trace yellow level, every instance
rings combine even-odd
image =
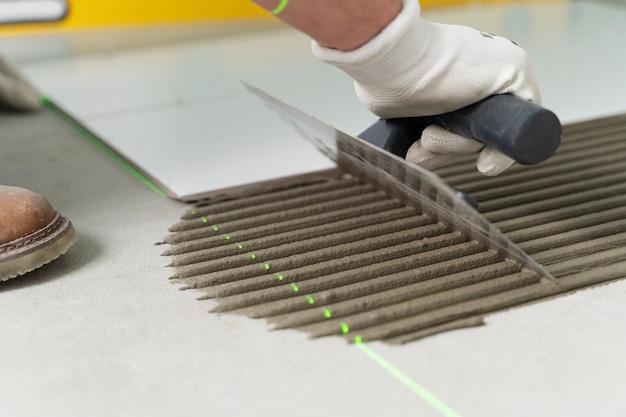
[[[267,19],[271,18],[266,12],[248,0],[180,0],[176,1],[168,0],[69,0],[69,14],[60,22],[7,25],[0,30],[0,35],[11,36],[41,32],[45,32],[117,26],[134,26],[152,24],[213,21],[252,19]],[[461,5],[471,3],[506,3],[506,0],[420,0],[422,7]]]

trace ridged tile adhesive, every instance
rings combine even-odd
[[[387,171],[408,187],[396,188],[379,181],[381,172],[364,173],[370,165],[339,160],[337,169],[236,188],[236,192],[223,191],[191,208],[165,239],[174,269],[173,280],[185,289],[194,289],[202,293],[201,299],[216,299],[213,311],[264,318],[277,329],[297,329],[315,337],[335,335],[364,341],[381,340],[390,343],[404,343],[447,330],[481,324],[487,314],[626,276],[626,115],[565,126],[562,146],[552,159],[533,167],[515,166],[497,178],[486,178],[477,173],[471,158],[437,172],[444,180],[477,198],[481,214],[471,220],[482,223],[478,230],[455,218],[454,212],[442,213],[450,202],[433,193],[435,206],[427,207],[406,194],[429,193],[427,181],[413,178],[394,157]],[[367,149],[359,149],[359,160],[368,161]],[[378,166],[388,163],[375,153]]]

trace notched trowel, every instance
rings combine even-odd
[[[425,118],[394,119],[377,121],[357,138],[347,134],[285,103],[254,86],[244,83],[246,88],[297,130],[300,135],[314,144],[323,153],[336,162],[339,167],[348,172],[378,184],[389,193],[441,221],[450,225],[467,236],[539,273],[548,280],[557,282],[545,269],[524,252],[473,207],[469,201],[454,190],[437,175],[419,166],[407,162],[401,157],[426,126],[436,123],[466,137],[471,137],[497,149],[524,164],[537,163],[550,157],[559,145],[562,126],[554,114],[540,107],[511,96],[495,96],[456,112]]]

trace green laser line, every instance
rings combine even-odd
[[[461,417],[458,413],[435,396],[392,365],[364,344],[361,336],[356,335],[353,340],[354,344],[384,369],[410,389],[444,417]],[[344,335],[348,334],[351,330],[346,322],[340,322],[341,330]],[[327,308],[323,308],[322,310],[326,318],[330,319],[332,315],[331,311]],[[312,296],[306,295],[307,302],[312,305],[316,302]],[[291,283],[291,287],[295,293],[299,292],[299,288],[295,283]],[[279,281],[284,281],[284,276],[277,272],[275,274]],[[270,270],[270,265],[266,262],[263,266],[265,270]],[[250,253],[250,259],[256,259],[255,253]],[[218,231],[217,226],[213,226],[214,231]],[[242,244],[237,244],[238,248],[242,248]],[[224,235],[229,239],[228,235]]]
[[[433,408],[443,415],[445,417],[462,417],[457,412],[444,403],[434,395],[411,379],[410,377],[403,373],[372,350],[362,342],[362,338],[357,335],[354,339],[354,344],[393,376],[414,392]]]
[[[435,396],[392,365],[376,353],[363,343],[362,337],[357,335],[353,340],[355,345],[376,362],[384,369],[410,389],[444,417],[461,417],[458,413]],[[344,335],[348,334],[351,330],[346,322],[340,322],[341,330]],[[327,308],[323,308],[324,315],[329,320],[332,316],[331,311]],[[312,296],[306,295],[307,302],[312,305],[316,302]],[[299,292],[299,287],[293,282],[291,286],[295,293]],[[284,281],[284,276],[279,273],[274,273],[279,281]],[[266,262],[263,266],[265,270],[270,270],[270,265]],[[250,259],[256,259],[255,253],[250,253]],[[237,246],[240,250],[243,246],[237,242]],[[213,230],[218,231],[217,226],[213,226]],[[223,235],[228,239],[231,238],[227,235]]]
[[[59,118],[71,127],[85,139],[88,141],[112,160],[161,197],[167,198],[167,194],[145,176],[123,159],[114,151],[104,143],[52,102],[48,97],[43,97],[42,100],[43,105]]]

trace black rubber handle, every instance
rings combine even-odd
[[[504,94],[489,97],[477,103],[456,111],[436,116],[389,119],[380,119],[359,135],[359,137],[396,155],[404,157],[410,145],[421,137],[421,133],[428,125],[436,124],[465,137],[472,138],[505,154],[521,164],[530,165],[544,161],[552,156],[560,144],[562,129],[560,121],[554,113],[542,107],[512,95]]]

